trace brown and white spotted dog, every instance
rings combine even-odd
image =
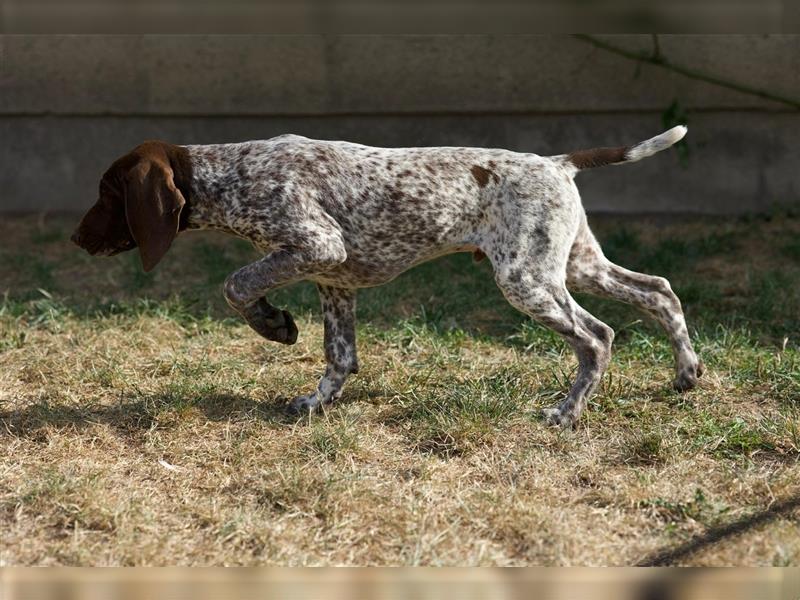
[[[685,136],[686,128],[680,126],[631,147],[594,149],[547,157],[495,149],[459,148],[378,148],[337,141],[319,141],[293,135],[236,144],[179,146],[157,141],[146,142],[113,163],[100,182],[100,196],[73,234],[72,240],[92,254],[112,255],[138,246],[145,272],[160,262],[178,232],[189,229],[217,229],[250,240],[264,257],[232,273],[224,283],[224,298],[265,339],[292,345],[298,332],[291,314],[271,305],[266,297],[271,290],[303,279],[317,283],[322,302],[327,369],[315,391],[292,401],[293,410],[314,410],[339,398],[347,376],[358,371],[355,337],[356,289],[384,284],[415,265],[449,253],[468,251],[490,259],[498,286],[512,305],[562,335],[573,347],[579,362],[578,377],[561,405],[544,410],[548,423],[573,427],[609,363],[614,331],[575,303],[568,289],[584,291],[630,303],[648,312],[660,322],[671,339],[678,372],[673,386],[680,390],[692,389],[703,370],[689,339],[680,303],[666,279],[627,271],[607,260],[589,228],[574,177],[581,169],[636,161],[669,147]]]

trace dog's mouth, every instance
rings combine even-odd
[[[99,256],[110,257],[132,249],[136,246],[133,241],[124,241],[109,248],[101,238],[83,236],[77,232],[71,236],[71,241],[83,249],[92,256]]]
[[[115,256],[123,252],[133,249],[135,246],[135,244],[126,241],[123,245],[111,248],[101,248],[93,252],[89,252],[94,256],[103,256],[108,257]]]
[[[121,253],[133,249],[136,245],[132,242],[126,241],[122,243],[122,244],[108,250],[102,255],[105,256],[114,256]]]

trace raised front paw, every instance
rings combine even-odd
[[[698,379],[701,377],[705,370],[703,362],[698,360],[696,364],[680,369],[673,383],[673,388],[678,391],[681,392],[687,391],[693,389],[697,384]]]
[[[245,310],[242,314],[250,327],[266,339],[289,345],[293,344],[297,341],[298,330],[293,318],[288,311],[278,309],[268,303],[265,298],[261,298],[251,307]]]

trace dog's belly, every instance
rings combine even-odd
[[[388,283],[407,270],[430,260],[453,253],[462,252],[475,252],[480,250],[472,244],[459,244],[436,249],[421,256],[409,257],[398,260],[388,261],[375,256],[365,257],[355,254],[351,254],[347,261],[336,267],[323,273],[315,275],[308,279],[314,282],[335,287],[354,288],[373,287]]]

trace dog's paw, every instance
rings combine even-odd
[[[705,371],[705,368],[703,362],[698,360],[697,364],[681,369],[673,382],[673,388],[679,392],[684,392],[692,389],[697,386],[698,379],[702,376]]]
[[[298,330],[292,315],[288,311],[277,309],[262,298],[243,315],[250,327],[266,339],[288,345],[294,344],[297,340]]]
[[[316,412],[321,409],[322,405],[317,391],[313,393],[296,397],[287,405],[287,410],[290,414],[297,415],[303,415]]]
[[[543,409],[542,408],[541,415],[546,425],[556,427],[560,427],[566,429],[574,429],[577,424],[577,418],[570,412],[565,413],[558,407],[551,407]]]
[[[288,345],[296,343],[298,336],[298,329],[292,316],[288,311],[282,310],[281,317],[275,325],[269,327],[267,338],[268,339]]]

